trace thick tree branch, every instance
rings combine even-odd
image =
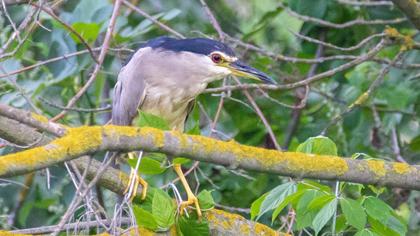
[[[207,211],[205,215],[209,223],[211,235],[247,235],[284,236],[290,235],[283,233],[279,233],[264,225],[259,223],[250,221],[239,215],[230,213],[221,210],[214,209]],[[0,231],[0,235],[13,235],[22,234],[26,235],[41,234],[47,234],[53,232],[57,226],[45,226],[44,227],[16,230],[10,232]],[[176,236],[176,230],[174,227],[170,230],[165,232],[153,232],[144,228],[134,228],[121,235],[140,235],[163,236]],[[95,221],[90,221],[88,222],[81,222],[68,224],[67,229],[83,228],[85,226],[95,227],[100,225]],[[121,223],[130,223],[130,219],[123,219]],[[102,224],[110,225],[109,221],[104,220]],[[100,235],[109,235],[111,234],[104,233]]]
[[[417,1],[415,0],[392,0],[393,3],[408,17],[410,21],[417,29],[418,30],[420,30],[420,8]]]
[[[46,132],[53,134],[57,136],[61,136],[65,134],[66,128],[59,124],[53,122],[49,122],[47,118],[43,116],[33,113],[20,110],[9,106],[4,104],[0,104],[0,116],[8,118],[12,120],[20,122],[39,129]]]
[[[231,167],[295,177],[346,181],[367,184],[374,184],[411,189],[420,189],[420,168],[402,163],[398,163],[375,160],[356,160],[334,156],[313,155],[293,152],[283,152],[241,145],[233,141],[225,142],[201,136],[187,135],[173,131],[163,131],[151,128],[142,128],[115,126],[95,126],[91,127],[68,128],[67,133],[64,137],[57,139],[46,145],[17,153],[4,156],[0,158],[0,177],[13,176],[26,173],[99,151],[127,151],[140,150],[165,153],[174,156],[180,156],[192,159]]]
[[[262,224],[250,221],[238,215],[219,210],[210,210],[206,215],[212,234],[212,235],[231,234],[243,234],[248,231],[248,235],[254,235],[258,233],[266,233],[263,235],[283,235]],[[21,145],[27,145],[41,139],[40,144],[45,144],[52,140],[46,137],[35,129],[27,126],[11,119],[0,116],[0,137],[4,138],[11,142]],[[98,184],[122,196],[129,181],[128,175],[114,168],[108,168],[98,182]],[[13,235],[16,233],[31,234],[44,234],[53,232],[56,226],[47,226],[45,227],[12,231],[10,234]],[[87,179],[92,179],[96,174],[101,164],[99,161],[91,160],[87,174]],[[87,168],[89,161],[87,155],[72,161],[83,171]],[[149,235],[172,235],[173,231],[154,233],[140,227],[139,233],[146,233]],[[142,189],[140,185],[137,191],[137,196],[141,196]],[[75,225],[80,227],[80,222]],[[0,234],[9,232],[1,231]],[[71,228],[71,224],[68,226]]]

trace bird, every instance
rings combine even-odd
[[[120,70],[114,89],[114,94],[112,104],[112,125],[130,126],[140,110],[162,118],[168,122],[170,129],[183,132],[186,120],[197,96],[204,91],[209,83],[224,78],[229,75],[234,75],[246,78],[258,80],[270,84],[276,84],[275,80],[263,72],[248,65],[236,57],[233,49],[223,42],[206,38],[191,38],[179,39],[164,36],[152,39],[142,45],[127,61]],[[202,216],[197,197],[193,193],[182,172],[181,165],[173,163],[173,167],[183,186],[187,196],[187,200],[180,203],[180,215],[187,206],[194,205],[198,216]],[[131,177],[139,185],[143,185],[142,200],[146,195],[148,183],[136,174],[132,172]]]

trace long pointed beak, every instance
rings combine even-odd
[[[257,80],[263,81],[264,83],[271,84],[278,84],[273,79],[264,73],[238,60],[234,62],[233,62],[228,65],[228,67],[232,72],[235,75],[244,77]]]

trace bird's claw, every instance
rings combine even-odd
[[[188,196],[188,197],[187,201],[185,201],[181,202],[180,207],[179,205],[180,215],[183,215],[184,211],[188,206],[193,205],[195,206],[198,218],[200,219],[202,215],[201,208],[200,210],[199,202],[196,196],[192,195],[193,196]]]
[[[142,186],[141,200],[144,200],[146,197],[148,187],[148,183],[136,173],[134,169],[132,169],[130,175],[129,181],[127,186],[125,190],[124,191],[124,195],[127,195],[129,203],[130,202],[132,202],[135,197],[136,197],[138,188],[139,185],[143,185]]]

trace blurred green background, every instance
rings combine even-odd
[[[296,108],[305,93],[303,88],[266,92],[258,90],[249,91],[267,119],[280,145],[287,150],[295,150],[298,145],[310,137],[318,136],[329,126],[324,134],[336,143],[339,156],[351,156],[357,153],[376,158],[393,161],[400,155],[410,164],[417,164],[420,150],[419,101],[420,88],[418,51],[410,50],[404,53],[399,63],[414,65],[407,69],[392,67],[381,85],[364,105],[355,109],[331,126],[330,122],[366,91],[385,65],[374,61],[365,62],[310,85],[306,105],[302,108]],[[380,19],[390,20],[405,17],[393,6],[358,7],[331,0],[291,0],[287,1],[265,0],[216,0],[206,2],[228,37],[224,41],[234,48],[240,58],[271,76],[280,84],[287,84],[337,67],[349,61],[336,59],[313,65],[288,61],[256,51],[242,45],[235,40],[255,45],[273,55],[284,55],[300,58],[326,57],[339,55],[361,56],[378,43],[379,37],[354,51],[341,51],[303,40],[293,34],[298,33],[342,47],[354,46],[365,38],[384,31],[387,25],[397,28],[400,32],[417,38],[416,29],[406,21],[398,24],[357,25],[340,29],[327,27],[292,16],[283,6],[299,14],[339,24],[358,19],[369,21]],[[84,45],[57,21],[44,12],[40,12],[32,19],[39,21],[30,33],[27,29],[21,35],[23,43],[13,42],[0,56],[0,102],[28,110],[34,110],[27,99],[44,115],[52,117],[60,112],[59,108],[46,104],[42,99],[64,106],[86,82],[95,64],[88,53],[50,63],[10,76],[3,75],[36,63],[85,49]],[[111,104],[112,92],[119,70],[127,56],[142,43],[154,37],[165,35],[171,35],[134,11],[122,6],[116,25],[110,51],[95,82],[75,106],[82,108],[99,108]],[[193,188],[211,190],[215,203],[248,211],[253,201],[266,192],[290,180],[280,176],[229,169],[201,162],[199,170],[187,177]],[[30,188],[30,193],[17,214],[14,226],[21,228],[53,224],[57,222],[73,197],[74,188],[61,165],[51,169],[51,188],[47,191],[45,171],[41,171],[36,175],[34,184]],[[216,126],[218,138],[226,140],[233,139],[240,143],[255,146],[273,148],[273,144],[262,121],[240,90],[225,94],[224,105]],[[135,4],[155,18],[188,37],[210,37],[218,40],[217,34],[199,1],[185,0],[152,0]],[[62,20],[73,27],[93,48],[101,46],[112,11],[113,5],[112,1],[94,0],[74,1],[59,1],[53,10]],[[417,235],[419,225],[420,203],[419,193],[415,191],[358,186],[356,191],[350,186],[343,190],[344,195],[374,196],[382,199],[395,209],[412,235]],[[190,127],[197,123],[203,135],[209,135],[211,131],[211,120],[215,117],[221,94],[203,94],[198,98],[195,115],[190,118]],[[21,186],[4,183],[0,190],[0,228],[9,228],[8,216],[13,209]],[[104,124],[111,118],[109,112],[70,112],[59,122],[72,126]],[[7,4],[7,13],[18,26],[33,8],[25,4]],[[153,187],[160,187],[175,178],[173,171],[169,169],[159,175],[144,175]],[[5,13],[0,16],[0,46],[4,45],[14,30]],[[376,58],[392,60],[401,48],[396,42],[380,51]],[[105,202],[113,202],[114,196],[103,189]],[[258,220],[271,225],[270,216],[265,215]],[[275,229],[281,226],[284,219],[279,219],[272,225]],[[12,146],[0,150],[3,154],[14,150]],[[4,52],[12,52],[15,48],[17,52],[11,56],[4,56]],[[355,233],[348,227],[342,231],[351,235]],[[209,85],[217,88],[222,85],[222,81]],[[395,136],[401,153],[395,151]],[[335,183],[321,182],[333,188]],[[103,152],[94,157],[103,158]],[[23,176],[14,180],[22,182]],[[248,218],[248,213],[239,212]],[[226,83],[235,84],[232,79]],[[242,80],[247,84],[253,81]]]

